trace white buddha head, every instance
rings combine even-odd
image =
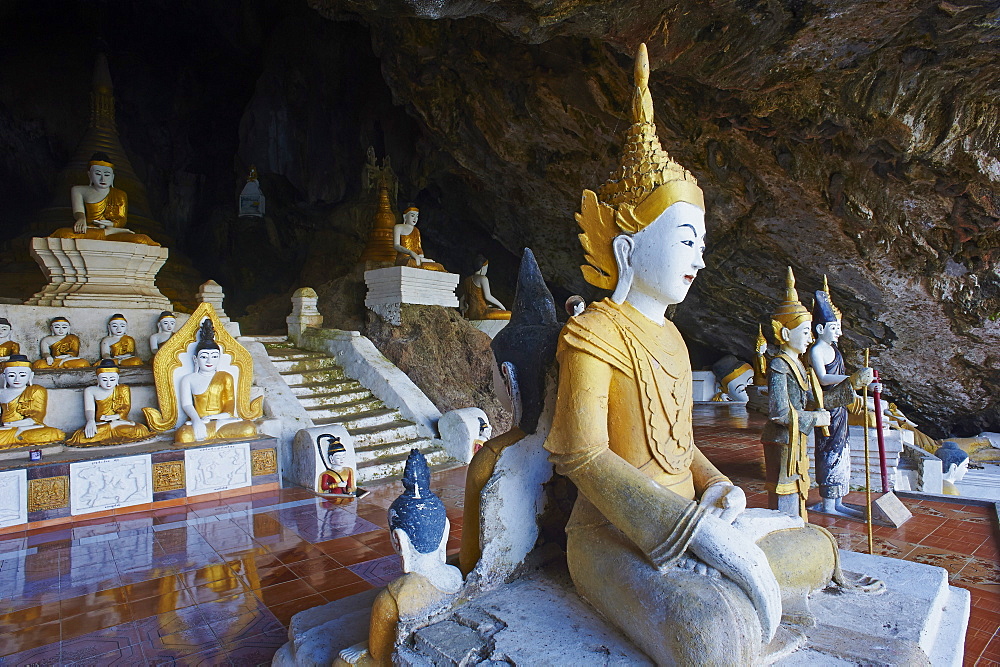
[[[416,449],[412,449],[407,460],[402,479],[404,491],[391,505],[388,511],[388,522],[392,544],[402,558],[402,568],[404,572],[429,573],[444,563],[450,523],[447,518],[445,505],[430,489],[430,470],[423,455]]]
[[[163,311],[158,318],[157,327],[159,333],[173,333],[176,326],[176,319],[173,313],[169,311]]]
[[[119,383],[119,369],[113,360],[104,358],[96,368],[98,386],[103,389],[108,390],[114,389]]]
[[[487,274],[488,270],[489,263],[487,259],[480,258],[481,265],[479,269],[476,273],[481,276],[485,276]]]
[[[753,369],[749,364],[742,362],[733,355],[727,355],[714,364],[712,369],[721,386],[722,391],[726,393],[732,401],[746,403],[748,399],[746,388],[751,382],[753,378]]]
[[[3,363],[3,376],[6,388],[11,389],[23,389],[32,383],[33,379],[33,373],[31,365],[26,356],[22,355],[11,355],[6,362]]]
[[[107,327],[109,336],[124,336],[127,332],[127,319],[121,314],[115,314],[109,319]]]
[[[419,218],[419,209],[411,204],[404,211],[402,217],[404,224],[412,225],[416,226]]]
[[[114,167],[106,153],[98,152],[93,154],[89,163],[88,174],[91,186],[100,190],[106,190],[112,187],[114,182]]]
[[[68,319],[60,316],[52,319],[50,322],[50,330],[53,336],[65,336],[69,334],[71,330],[71,325]]]
[[[221,348],[215,340],[215,331],[212,321],[207,318],[202,322],[198,334],[199,340],[193,355],[194,365],[197,372],[205,374],[214,374],[218,369],[221,359]]]
[[[810,313],[799,301],[795,287],[795,278],[791,267],[788,267],[786,278],[786,292],[785,299],[772,315],[772,330],[776,343],[784,349],[797,355],[804,354],[812,340],[812,318]]]
[[[572,295],[566,301],[564,306],[568,315],[573,316],[580,315],[586,309],[586,302],[582,296],[578,295]]]
[[[331,434],[321,434],[317,439],[321,453],[325,454],[326,463],[328,468],[333,470],[340,471],[346,466],[347,458],[347,453],[346,448],[341,441],[339,437]]]
[[[953,441],[946,440],[935,452],[935,456],[942,461],[943,479],[954,484],[960,482],[967,473],[970,460],[969,454],[963,450]]]
[[[9,339],[12,331],[11,323],[5,318],[0,318],[0,340],[5,340]]]

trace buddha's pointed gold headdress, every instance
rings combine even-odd
[[[575,217],[583,232],[579,236],[587,264],[581,266],[584,277],[590,284],[607,289],[615,289],[618,277],[611,243],[614,237],[622,233],[635,234],[657,219],[661,213],[674,203],[682,201],[695,205],[704,210],[704,197],[695,177],[675,161],[662,149],[656,133],[651,95],[648,88],[649,62],[645,44],[640,44],[635,63],[635,86],[632,103],[632,124],[628,131],[620,165],[596,192],[584,189],[580,211]]]
[[[786,293],[784,301],[780,303],[778,307],[772,316],[772,327],[776,341],[781,342],[781,332],[782,328],[794,329],[803,323],[811,320],[811,314],[799,300],[795,286],[795,277],[792,269],[789,265],[786,276]]]

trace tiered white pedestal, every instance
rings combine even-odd
[[[457,308],[459,303],[455,293],[460,277],[454,274],[403,266],[369,270],[364,273],[368,291],[365,302],[366,306],[389,322],[396,325],[401,325],[400,304],[436,305]]]
[[[171,303],[155,286],[155,276],[168,257],[168,248],[133,243],[84,239],[45,238],[32,238],[30,252],[39,264],[50,283],[27,301],[25,305],[94,307],[112,309],[130,308],[171,309]]]

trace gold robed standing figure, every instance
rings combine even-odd
[[[545,444],[557,471],[572,480],[580,492],[566,529],[568,568],[578,592],[659,664],[754,664],[801,641],[802,633],[781,623],[782,617],[810,622],[806,596],[834,582],[846,584],[839,570],[836,542],[828,532],[792,517],[761,509],[745,511],[746,497],[696,448],[692,430],[691,366],[683,338],[664,314],[667,306],[682,301],[703,263],[705,200],[695,178],[661,149],[656,133],[648,84],[649,66],[644,44],[636,59],[632,117],[621,165],[597,193],[585,189],[578,219],[587,264],[581,267],[588,282],[614,293],[568,321],[558,345],[559,383],[554,423]]]

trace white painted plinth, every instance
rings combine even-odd
[[[236,443],[217,446],[186,450],[185,455],[186,492],[189,497],[197,495],[247,487],[251,485],[251,459],[249,443]]]
[[[155,286],[155,276],[168,257],[168,248],[125,242],[41,237],[32,239],[30,252],[44,272],[50,283],[27,301],[26,305],[57,306],[91,306],[101,308],[152,308],[162,310],[171,310],[171,303]]]
[[[25,469],[0,472],[0,528],[27,523],[27,473]]]
[[[77,462],[70,464],[70,506],[72,515],[83,514],[114,509],[152,502],[152,472],[151,455],[144,455]]]
[[[488,335],[492,339],[509,323],[509,319],[505,320],[470,320],[471,324]]]
[[[913,444],[913,432],[893,429],[886,427],[883,430],[887,470],[891,484],[895,484],[900,458],[904,444]],[[851,486],[855,488],[865,487],[864,427],[858,426],[848,426],[848,438],[851,451]],[[871,469],[872,487],[876,489],[880,488],[880,458],[876,428],[869,428],[869,464]],[[810,474],[815,481],[814,433],[809,433],[808,450],[810,461]]]
[[[405,266],[369,270],[364,273],[368,289],[365,305],[391,323],[399,325],[399,304],[435,305],[458,308],[459,303],[455,293],[460,277],[456,274],[414,268]]]
[[[710,371],[693,371],[692,375],[693,391],[692,395],[695,402],[710,402],[717,392],[717,381],[714,373]]]

